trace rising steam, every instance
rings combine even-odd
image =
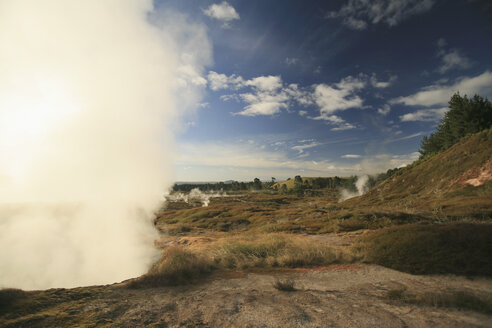
[[[200,76],[210,57],[210,47],[203,27],[188,24],[182,16],[153,12],[152,0],[36,1],[0,1],[0,287],[43,288],[109,283],[140,275],[146,271],[156,255],[153,245],[155,234],[150,221],[152,212],[162,200],[162,194],[172,183],[172,131],[168,128],[186,108],[192,107],[199,98],[204,81]]]
[[[227,197],[226,193],[222,191],[214,192],[215,191],[203,192],[198,188],[194,188],[189,193],[177,192],[171,194],[166,197],[170,202],[176,202],[181,201],[190,204],[200,203],[202,207],[206,207],[210,205],[211,198],[223,197]]]
[[[356,192],[352,192],[348,190],[344,189],[341,192],[341,196],[339,201],[343,201],[354,197],[363,195],[368,190],[368,186],[367,184],[369,180],[369,176],[368,175],[358,176],[355,185],[357,190]]]

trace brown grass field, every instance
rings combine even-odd
[[[481,327],[491,323],[492,303],[492,219],[492,129],[467,138],[444,152],[415,162],[361,196],[339,202],[340,190],[334,189],[313,190],[303,195],[279,192],[274,190],[231,192],[221,197],[211,198],[208,207],[198,202],[168,201],[155,214],[154,224],[161,236],[154,244],[162,250],[162,257],[146,274],[113,286],[102,286],[29,292],[16,289],[0,289],[0,326],[11,327],[77,326],[90,327],[137,326],[142,323],[163,322],[162,327],[200,326],[207,313],[219,313],[209,322],[229,324],[233,314],[242,327],[249,312],[222,313],[227,304],[219,304],[222,297],[237,298],[241,293],[245,296],[242,304],[254,304],[251,312],[257,315],[260,305],[272,298],[272,303],[262,308],[266,317],[272,307],[280,306],[279,311],[304,316],[309,309],[312,320],[326,320],[318,311],[317,303],[321,300],[348,315],[362,297],[366,303],[379,304],[376,312],[369,312],[353,325],[368,324],[365,320],[375,314],[381,323],[396,317],[385,317],[386,309],[391,306],[395,311],[410,307],[420,315],[416,326],[426,325],[430,322],[441,322],[443,326],[461,326],[467,320],[476,320]],[[334,302],[329,291],[320,292],[335,278],[341,298]],[[300,298],[302,294],[304,307],[295,306],[291,299]],[[196,319],[196,308],[204,304],[202,319]],[[463,318],[455,315],[458,310],[463,312]],[[441,319],[432,319],[436,311]],[[281,316],[274,322],[283,322]],[[407,317],[409,323],[416,317]]]

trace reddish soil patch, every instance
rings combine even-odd
[[[460,184],[463,188],[469,185],[475,186],[475,187],[483,185],[487,181],[492,181],[492,157],[480,168],[476,167],[469,170],[463,174],[460,178],[456,180],[453,184]]]
[[[332,265],[316,267],[300,268],[289,269],[295,272],[300,272],[321,271],[357,271],[361,269],[361,266],[357,264],[334,264]]]

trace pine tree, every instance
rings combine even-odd
[[[449,102],[449,110],[445,115],[438,126],[436,132],[430,134],[429,137],[424,137],[421,143],[421,149],[418,151],[424,156],[434,154],[446,149],[457,143],[460,139],[468,134],[476,133],[489,128],[492,126],[492,103],[486,98],[476,95],[472,99],[465,96],[461,97],[459,93],[455,93],[451,98]]]

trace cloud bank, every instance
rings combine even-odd
[[[337,83],[328,84],[326,83],[316,84],[309,87],[302,88],[297,84],[293,83],[289,84],[284,83],[281,76],[260,76],[247,80],[240,76],[233,74],[229,76],[210,71],[207,76],[210,89],[214,91],[229,90],[237,93],[219,96],[223,101],[234,100],[246,103],[242,111],[235,113],[236,115],[249,116],[270,116],[280,113],[284,110],[288,110],[295,105],[302,107],[316,106],[319,112],[318,116],[307,116],[308,112],[304,110],[298,110],[299,115],[315,120],[322,120],[333,126],[332,131],[354,129],[354,126],[333,113],[352,108],[363,108],[363,100],[359,95],[360,90],[370,87],[380,89],[386,88],[394,84],[397,76],[390,76],[387,81],[378,80],[374,73],[370,76],[362,73],[355,77],[349,76],[343,78]],[[238,92],[249,87],[249,92]]]
[[[486,71],[478,76],[470,77],[464,77],[459,79],[452,84],[445,85],[439,83],[424,87],[418,92],[408,96],[395,98],[390,100],[390,104],[403,104],[407,106],[424,106],[445,105],[453,94],[458,91],[462,94],[473,95],[476,93],[484,96],[488,96],[492,94],[492,72]]]

